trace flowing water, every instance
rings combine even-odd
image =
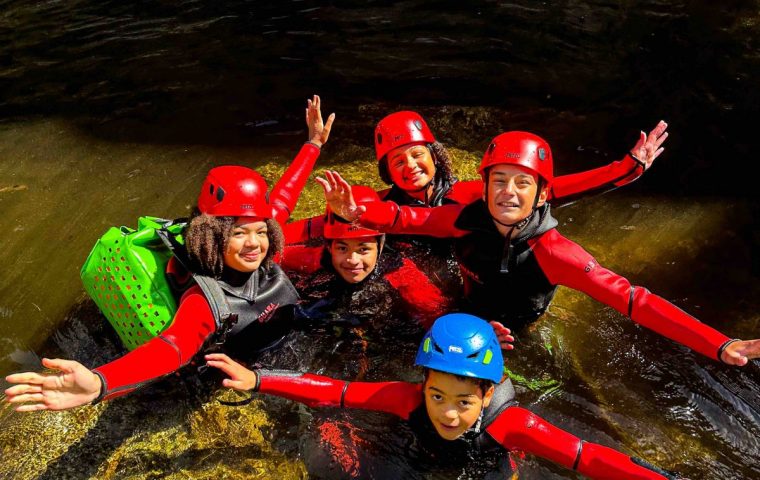
[[[507,129],[534,130],[552,143],[559,174],[597,167],[621,156],[633,143],[639,129],[649,129],[662,117],[670,123],[666,152],[636,184],[554,210],[562,233],[584,246],[602,263],[733,337],[760,337],[760,237],[756,188],[748,172],[758,148],[753,118],[760,106],[760,5],[757,1],[706,2],[702,1],[408,2],[173,2],[0,2],[0,375],[38,368],[41,356],[73,357],[91,368],[124,354],[115,336],[84,293],[77,273],[94,242],[110,225],[133,225],[140,214],[174,218],[188,214],[209,167],[233,162],[254,167],[273,183],[306,138],[302,117],[306,97],[321,94],[324,112],[339,115],[317,168],[336,168],[353,181],[380,188],[371,143],[373,125],[387,113],[406,108],[422,112],[438,139],[451,148],[460,178],[471,178],[488,139]],[[0,478],[340,478],[339,470],[371,472],[376,478],[477,478],[476,469],[421,469],[405,444],[403,428],[383,415],[305,409],[286,401],[261,397],[245,407],[224,407],[217,399],[238,399],[233,393],[210,389],[191,377],[171,378],[113,402],[61,413],[18,414],[0,405]],[[574,434],[643,458],[693,479],[760,479],[760,367],[756,362],[742,369],[722,366],[639,327],[616,312],[576,292],[561,288],[549,312],[518,339],[518,348],[507,356],[521,403]],[[363,359],[368,379],[413,379],[414,341],[365,333]],[[295,338],[288,351],[296,368],[321,354],[324,373],[353,375],[355,338],[327,331],[323,338]],[[581,478],[542,459],[519,459],[521,479]],[[323,209],[320,191],[312,182],[300,200],[294,218],[317,214]],[[320,435],[345,451],[360,450],[362,468],[348,453],[328,463]]]

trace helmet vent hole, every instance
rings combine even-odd
[[[209,186],[209,194],[212,195],[213,195],[214,191],[214,186],[215,185],[211,184]]]
[[[496,144],[495,143],[491,143],[488,148],[487,151],[488,154],[491,154],[494,150],[496,146]]]
[[[475,352],[467,356],[466,358],[471,359],[475,359],[478,355],[479,352]]]
[[[383,142],[383,138],[381,133],[378,133],[377,136],[377,142],[378,144],[382,144]]]
[[[422,122],[419,120],[414,120],[413,123],[416,128],[421,131],[422,129]]]
[[[218,201],[222,201],[225,195],[225,193],[224,189],[220,186],[217,190],[216,195],[216,197]]]
[[[443,351],[437,343],[433,342],[433,348],[434,348],[436,352],[443,354],[444,353]]]

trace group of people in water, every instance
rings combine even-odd
[[[639,324],[715,360],[739,367],[760,356],[760,340],[732,339],[701,322],[676,306],[599,264],[587,251],[559,233],[550,207],[580,196],[623,186],[639,178],[662,152],[668,124],[661,122],[648,134],[643,133],[625,157],[604,167],[572,175],[554,176],[552,150],[546,140],[530,132],[512,131],[495,136],[486,149],[478,171],[481,180],[458,181],[453,174],[450,155],[417,112],[399,111],[378,122],[374,139],[380,177],[390,186],[379,193],[365,186],[352,186],[335,171],[327,171],[318,179],[326,198],[325,215],[296,221],[287,221],[332,129],[334,114],[323,121],[319,96],[307,100],[308,140],[270,192],[261,175],[245,166],[217,166],[208,172],[184,235],[187,262],[170,261],[167,274],[186,286],[173,321],[159,336],[114,361],[91,370],[74,360],[42,359],[52,373],[25,372],[9,375],[6,398],[18,411],[61,410],[115,398],[176,371],[199,358],[227,375],[224,387],[278,395],[310,405],[376,410],[402,417],[428,445],[432,456],[451,451],[519,450],[540,456],[594,479],[660,479],[677,477],[644,461],[575,437],[516,404],[514,390],[505,372],[502,351],[513,348],[514,335],[545,313],[559,285],[577,289],[619,311]],[[363,310],[368,293],[400,304],[424,333],[415,362],[424,369],[423,383],[343,381],[309,374],[259,368],[251,370],[232,358],[250,360],[265,351],[275,351],[284,335],[298,327],[300,317],[324,322],[356,315],[356,322],[382,323],[384,310]],[[227,325],[199,286],[188,280],[190,273],[214,279],[224,293],[224,302],[237,321]],[[454,258],[461,274],[461,294],[458,298],[432,269]],[[209,352],[210,344],[222,345],[222,351]],[[423,248],[423,256],[409,253]]]

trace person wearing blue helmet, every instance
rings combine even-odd
[[[498,338],[489,322],[469,314],[453,313],[438,318],[426,333],[419,347],[415,363],[425,369],[423,383],[393,382],[348,382],[308,373],[259,369],[250,370],[223,354],[206,355],[207,364],[222,371],[229,376],[222,385],[236,390],[260,392],[291,399],[313,407],[353,408],[390,413],[407,421],[418,440],[421,450],[437,462],[458,461],[501,450],[523,452],[537,455],[594,479],[673,479],[677,477],[642,460],[601,445],[584,441],[516,404],[512,383],[503,375],[503,357]]]

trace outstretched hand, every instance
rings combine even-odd
[[[746,365],[750,359],[760,358],[760,339],[756,339],[752,340],[740,340],[730,343],[724,350],[721,355],[721,361],[729,365],[742,366]]]
[[[335,118],[335,114],[331,113],[327,119],[327,123],[323,123],[321,111],[321,101],[319,95],[314,95],[312,99],[307,99],[307,107],[305,110],[306,123],[309,131],[308,136],[310,141],[320,147],[327,142],[333,122]]]
[[[235,361],[225,354],[216,353],[205,355],[207,365],[221,370],[231,378],[224,379],[222,383],[224,387],[230,388],[241,391],[247,391],[253,389],[256,385],[256,373]]]
[[[42,358],[42,366],[58,371],[58,373],[45,373],[27,372],[10,375],[6,377],[6,382],[19,384],[9,388],[5,392],[7,402],[21,404],[14,409],[20,412],[43,410],[63,410],[80,406],[92,402],[100,393],[102,383],[101,378],[78,362],[69,360]]]
[[[514,338],[511,334],[511,330],[505,327],[502,323],[495,321],[491,321],[489,322],[493,329],[496,335],[502,350],[510,350],[514,349],[514,345],[512,343],[514,342]]]
[[[317,177],[315,180],[323,186],[326,202],[334,213],[339,216],[350,222],[358,220],[362,213],[366,212],[366,207],[357,205],[353,197],[350,184],[335,171],[326,170],[324,173],[325,178]]]
[[[665,121],[661,120],[648,135],[643,131],[640,132],[640,136],[637,142],[630,151],[631,155],[642,164],[645,170],[651,167],[654,160],[665,150],[661,146],[668,137],[666,130],[668,125]]]

